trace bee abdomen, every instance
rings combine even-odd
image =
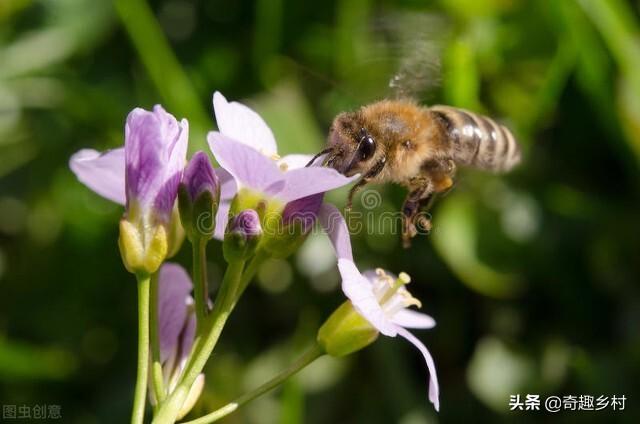
[[[490,118],[461,109],[447,106],[437,105],[427,109],[434,114],[442,125],[448,137],[452,151],[452,158],[457,163],[497,172],[506,172],[519,163],[521,156],[520,148],[511,132],[505,127],[496,123]]]

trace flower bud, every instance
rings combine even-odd
[[[200,150],[190,160],[184,172],[178,193],[179,210],[182,224],[190,240],[202,237],[211,238],[215,230],[215,217],[218,207],[220,195],[220,186],[218,178],[213,169],[207,155]]]
[[[263,233],[259,215],[254,209],[245,209],[236,216],[232,218],[227,230],[223,245],[223,252],[225,259],[229,262],[240,259],[246,259],[254,253]]]
[[[199,374],[196,378],[189,391],[187,397],[177,415],[176,420],[180,420],[190,412],[193,408],[200,397],[203,391],[205,380],[205,374]]]
[[[377,338],[379,333],[373,326],[354,309],[350,301],[346,301],[328,318],[318,331],[317,338],[318,343],[329,355],[338,357],[347,355],[362,349],[374,342]]]
[[[151,228],[146,232],[141,231],[135,224],[123,218],[120,222],[120,226],[119,245],[123,262],[128,271],[134,273],[145,273],[150,274],[156,271],[160,266],[167,255],[168,246],[167,239],[167,235],[164,226],[158,225]]]

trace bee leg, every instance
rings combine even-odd
[[[331,153],[333,149],[332,148],[328,148],[323,150],[314,156],[313,157],[305,166],[305,167],[309,167],[321,156],[328,153]]]
[[[346,208],[347,211],[351,211],[353,198],[357,192],[361,189],[373,179],[380,174],[384,167],[386,163],[386,157],[382,157],[356,184],[350,189],[348,197]]]
[[[411,245],[411,239],[418,233],[418,229],[416,226],[416,220],[421,229],[429,231],[431,227],[430,219],[423,215],[417,216],[419,211],[424,202],[432,198],[433,193],[429,185],[426,185],[410,192],[405,200],[402,210],[404,216],[403,223],[402,240],[404,248],[409,248]]]
[[[420,201],[419,207],[415,217],[414,216],[414,221],[421,230],[427,233],[431,231],[432,225],[431,220],[431,216],[428,212],[433,204],[437,194],[432,192],[422,199]]]
[[[419,206],[412,219],[412,224],[417,225],[416,234],[418,229],[428,233],[431,229],[432,225],[431,220],[431,216],[428,212],[431,208],[435,200],[438,196],[445,195],[450,191],[454,184],[452,178],[456,170],[455,162],[449,160],[442,162],[436,162],[427,167],[428,179],[427,187],[421,194],[417,193]]]
[[[350,189],[347,201],[346,208],[345,206],[346,211],[350,211],[352,208],[353,198],[357,192],[365,186],[368,182],[365,178],[362,178]]]

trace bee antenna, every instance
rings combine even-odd
[[[330,148],[328,148],[323,150],[314,156],[305,166],[305,167],[309,167],[310,166],[321,156],[327,153],[333,152],[331,151],[334,149]]]

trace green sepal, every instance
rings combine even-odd
[[[202,238],[210,239],[214,235],[216,222],[215,218],[219,204],[219,193],[212,193],[206,190],[201,193],[194,199],[192,199],[185,184],[180,184],[178,191],[178,202],[181,222],[187,236],[192,243],[197,239]]]
[[[360,350],[366,347],[375,341],[379,334],[378,330],[373,327],[369,322],[356,311],[350,301],[347,301],[337,308],[320,328],[317,335],[317,341],[327,354],[337,357],[344,356]]]
[[[263,249],[268,252],[273,257],[282,259],[288,257],[298,249],[306,239],[310,231],[304,231],[302,223],[298,222],[285,226],[280,222],[281,229],[274,231],[266,230],[263,245]]]
[[[261,236],[257,236],[248,238],[241,234],[236,232],[226,232],[223,244],[223,256],[226,262],[228,263],[241,260],[243,261],[247,260],[254,255],[260,243]]]

